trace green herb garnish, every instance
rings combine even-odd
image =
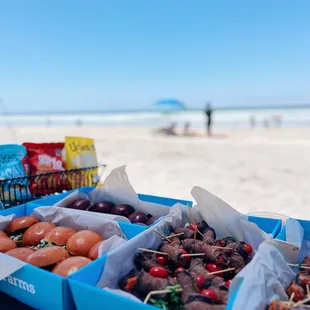
[[[173,286],[169,286],[165,289],[170,290],[170,293],[168,293],[168,299],[167,301],[159,300],[152,298],[149,301],[151,304],[159,308],[166,310],[179,310],[183,309],[182,301],[180,295],[180,289],[181,289],[180,285],[177,285]]]

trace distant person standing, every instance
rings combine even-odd
[[[213,111],[211,107],[211,104],[209,103],[207,103],[205,112],[207,120],[206,124],[207,126],[207,132],[208,136],[211,136],[211,132],[212,120],[212,115]]]

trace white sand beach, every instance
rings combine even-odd
[[[0,143],[20,143],[28,141],[41,142],[46,141],[63,141],[64,135],[72,135],[90,137],[95,139],[99,162],[108,165],[107,173],[112,169],[126,163],[128,176],[136,191],[140,193],[146,193],[164,196],[191,199],[190,191],[194,185],[200,186],[217,195],[242,212],[266,211],[280,213],[299,218],[310,219],[310,128],[297,129],[293,128],[245,131],[229,131],[223,132],[227,137],[208,138],[204,137],[170,137],[152,136],[150,128],[100,127],[86,127],[13,127],[16,137],[6,128],[0,128]]]

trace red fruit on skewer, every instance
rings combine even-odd
[[[168,273],[166,269],[162,267],[153,267],[149,270],[149,274],[154,277],[163,278],[168,278]]]
[[[201,275],[197,275],[196,278],[196,282],[197,286],[199,289],[200,290],[202,289],[205,281],[205,278]]]
[[[178,264],[181,266],[182,266],[189,263],[190,261],[190,256],[184,256],[186,257],[181,257]],[[183,249],[179,249],[179,252],[182,254],[188,254],[188,252],[187,251]]]
[[[228,289],[231,284],[232,280],[228,280],[225,282],[225,285]]]
[[[208,297],[209,298],[214,302],[217,302],[218,298],[217,294],[212,290],[210,289],[205,289],[201,291],[201,294]]]
[[[205,267],[206,270],[210,272],[215,272],[223,270],[224,269],[220,266],[215,264],[207,264]],[[218,273],[217,276],[221,276],[223,275],[222,273]]]
[[[157,256],[156,258],[156,262],[161,265],[167,265],[168,261],[166,257],[164,256]]]
[[[176,276],[176,273],[179,271],[185,271],[185,268],[181,267],[179,267],[175,269],[174,276]]]
[[[194,231],[198,230],[198,225],[196,224],[191,224],[187,227],[191,230]]]
[[[252,247],[250,246],[252,245],[246,244],[244,246],[244,250],[249,254],[251,254],[253,251]]]

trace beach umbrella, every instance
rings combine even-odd
[[[163,112],[172,112],[185,110],[186,108],[185,104],[179,100],[175,99],[163,99],[161,100],[160,100],[155,103],[155,107]]]

